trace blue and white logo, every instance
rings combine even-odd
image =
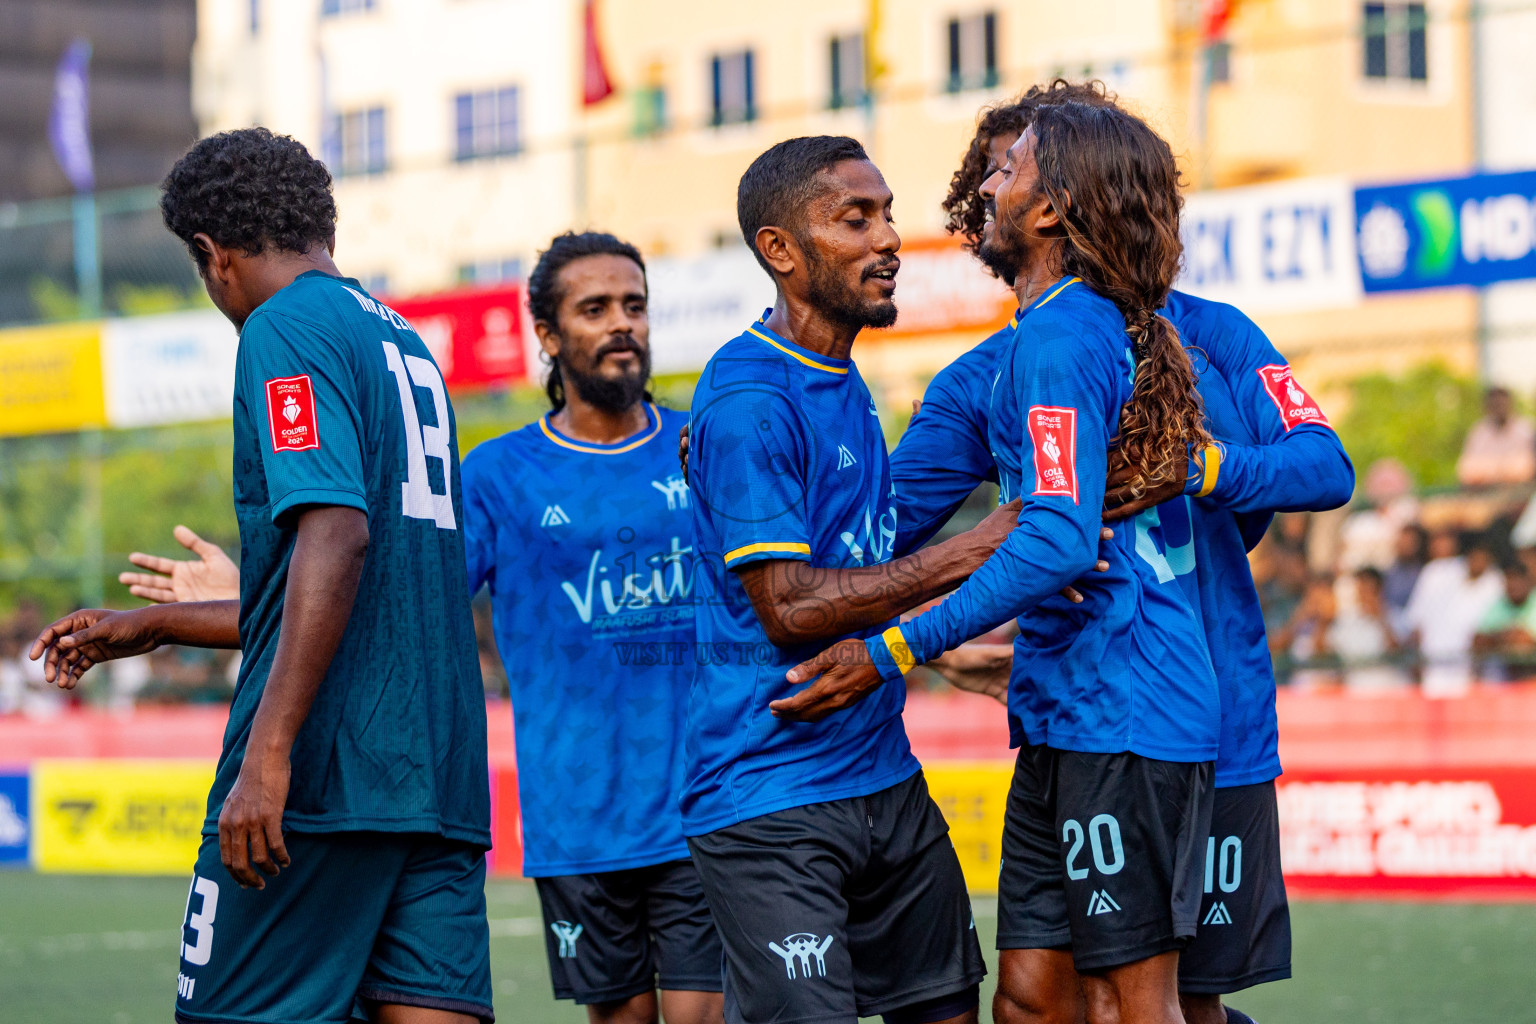
[[[584,929],[581,924],[562,921],[554,922],[549,926],[559,941],[558,957],[573,959],[577,956],[576,944]]]
[[[815,976],[826,977],[824,955],[833,943],[834,937],[830,935],[822,938],[810,933],[794,933],[785,938],[782,945],[776,942],[769,942],[768,948],[783,960],[788,978],[794,981],[797,977],[809,979]]]

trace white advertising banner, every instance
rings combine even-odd
[[[1353,184],[1342,178],[1319,178],[1187,194],[1182,219],[1185,264],[1175,287],[1192,294],[1234,305],[1247,313],[1296,312],[1353,305],[1361,300],[1362,288],[1355,246]]]
[[[658,259],[648,263],[650,339],[655,373],[698,371],[723,344],[741,333],[775,301],[775,286],[746,248],[724,250],[693,260]]]
[[[231,415],[238,332],[218,311],[208,310],[109,320],[102,327],[102,354],[107,423],[114,429],[226,418]]]

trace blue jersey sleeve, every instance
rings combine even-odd
[[[810,443],[801,420],[786,394],[770,388],[741,387],[723,392],[695,417],[690,458],[693,498],[709,511],[718,535],[721,556],[727,569],[737,569],[756,561],[782,559],[811,560],[810,533],[806,523],[807,469],[810,464]]]
[[[487,482],[483,475],[483,464],[489,460],[488,453],[476,458],[467,458],[461,467],[462,495],[464,514],[464,533],[469,593],[472,597],[485,585],[493,581],[497,539],[496,530],[497,518],[491,514],[488,505]]]
[[[245,405],[266,423],[259,432],[272,521],[299,505],[342,505],[368,511],[362,453],[364,432],[357,374],[333,337],[320,328],[299,319],[273,313],[257,314],[248,321],[241,333],[239,385]]]
[[[1234,309],[1223,306],[1218,338],[1205,349],[1212,365],[1228,383],[1239,412],[1257,445],[1223,444],[1215,481],[1192,482],[1191,493],[1204,492],[1214,503],[1233,512],[1318,511],[1336,508],[1349,500],[1354,488],[1354,469],[1339,439],[1315,401],[1296,383],[1291,368],[1256,324]]]
[[[1110,345],[1086,341],[1066,323],[1041,325],[1021,341],[1007,361],[1012,364],[996,387],[1011,387],[1025,420],[1019,456],[1027,490],[1032,467],[1034,491],[1024,494],[1018,527],[971,578],[937,607],[866,642],[883,675],[890,679],[1024,612],[1091,570],[1097,558],[1109,443],[1121,403],[1117,384],[1126,371],[1112,361]]]
[[[945,370],[934,378],[924,396],[920,411],[914,416],[890,458],[891,474],[897,497],[896,558],[912,552],[931,539],[981,483],[998,478],[987,441],[984,418],[977,411],[985,408],[986,394],[964,394],[956,377]]]

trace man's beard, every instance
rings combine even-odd
[[[566,345],[562,344],[559,360],[563,385],[577,394],[586,402],[606,412],[618,414],[628,410],[643,398],[651,370],[649,349],[638,345],[626,346],[609,343],[599,348],[590,364],[580,367]],[[637,352],[638,366],[634,372],[615,377],[603,376],[594,371],[607,354],[615,350]]]
[[[853,329],[890,327],[897,322],[898,311],[893,298],[869,300],[858,290],[849,288],[846,284],[819,255],[810,239],[801,242],[801,247],[807,258],[808,299],[814,308],[832,322]]]
[[[977,252],[978,259],[999,278],[1011,286],[1025,259],[1025,253],[1021,240],[1012,237],[1004,222],[997,217],[995,204],[989,203],[988,208],[993,212],[993,228],[990,239],[984,239]]]

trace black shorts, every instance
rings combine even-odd
[[[1291,977],[1291,933],[1289,911],[1282,871],[1275,783],[1271,782],[1215,790],[1211,829],[1204,855],[1203,896],[1198,933],[1182,953],[1179,970],[1181,991],[1193,994],[1227,994],[1258,984]]]
[[[1162,761],[1130,753],[1096,754],[1057,750],[1025,743],[1019,753],[1006,807],[999,886],[998,949],[1071,948],[1078,971],[1096,971],[1139,961],[1166,951],[1181,949],[1196,932],[1200,902],[1204,848],[1209,829],[1212,801],[1212,764]]]
[[[722,949],[693,862],[680,860],[645,867],[591,874],[536,878],[544,921],[547,950],[555,997],[585,1004],[616,1002],[659,989],[717,992],[721,990]]]
[[[985,969],[962,872],[944,821],[920,774],[873,795],[802,806],[754,818],[689,840],[693,856],[720,929],[726,953],[725,1016],[730,1024],[811,1021],[855,1021],[856,1017],[887,1014],[962,995],[983,978]],[[975,1005],[970,1005],[916,1020],[950,1017]]]

